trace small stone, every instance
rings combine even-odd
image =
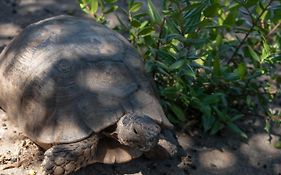
[[[62,175],[64,173],[64,169],[62,167],[58,166],[56,167],[55,167],[54,171],[54,175]]]
[[[18,161],[18,158],[17,157],[13,157],[9,160],[13,163],[14,163]]]
[[[37,174],[35,170],[30,170],[28,175],[36,175]]]
[[[27,145],[26,140],[25,139],[23,142],[22,140],[21,147],[23,147]]]

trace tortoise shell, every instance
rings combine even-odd
[[[96,133],[116,123],[124,114],[133,112],[147,115],[164,127],[172,127],[167,119],[153,90],[150,79],[145,73],[142,60],[136,51],[124,37],[108,28],[91,20],[68,16],[59,16],[46,19],[30,25],[23,30],[3,51],[0,56],[0,105],[7,114],[10,120],[14,121],[28,137],[37,142],[49,144],[74,142],[84,139],[94,132]]]

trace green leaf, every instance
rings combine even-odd
[[[83,12],[88,13],[88,11],[86,7],[88,2],[84,0],[79,0],[79,4],[81,9],[82,9]]]
[[[152,22],[154,22],[160,24],[161,22],[161,17],[160,13],[159,13],[157,8],[156,8],[151,0],[147,0],[148,9],[148,13],[151,18]]]
[[[108,14],[113,12],[117,10],[118,8],[118,6],[116,5],[111,6],[109,9],[108,9],[103,12],[104,14]]]
[[[267,120],[266,119],[265,124],[264,128],[267,133],[271,133],[270,132],[271,127],[270,120]]]
[[[161,95],[166,96],[172,97],[176,97],[177,96],[179,91],[178,90],[176,87],[167,87],[163,89],[161,89]]]
[[[236,70],[239,75],[239,76],[241,80],[245,78],[247,72],[247,68],[245,63],[240,63],[237,68]]]
[[[203,12],[206,17],[214,17],[218,15],[218,11],[220,7],[220,4],[218,3],[213,3],[213,4],[205,9],[204,12]]]
[[[214,118],[212,117],[211,116],[212,111],[210,105],[207,104],[203,104],[200,100],[200,104],[198,105],[200,105],[199,110],[205,115],[203,116]]]
[[[143,21],[139,27],[141,29],[145,27],[145,26],[149,24],[149,21]]]
[[[220,102],[221,98],[221,93],[217,93],[210,95],[207,96],[203,99],[203,103],[207,105],[212,104],[216,104]]]
[[[144,36],[149,35],[154,32],[154,29],[150,27],[145,27],[141,29],[138,34],[141,36]]]
[[[173,54],[168,51],[167,51],[162,48],[160,48],[160,49],[156,51],[157,55],[168,64],[170,64],[174,63],[174,62],[176,59]]]
[[[228,123],[227,126],[230,130],[240,135],[242,138],[247,139],[248,139],[248,136],[245,134],[247,133],[245,133],[238,127],[233,123]]]
[[[184,111],[179,107],[173,104],[172,105],[171,103],[170,108],[176,116],[178,120],[183,121],[187,120],[186,119]]]
[[[235,81],[240,79],[239,74],[235,72],[231,72],[229,73],[227,72],[223,74],[223,75],[225,79],[226,80],[232,82],[230,81]]]
[[[180,34],[181,33],[179,29],[177,23],[176,25],[175,21],[170,18],[167,18],[166,21],[166,25],[164,27],[169,31],[171,32],[169,33],[176,34]]]
[[[184,65],[185,65],[186,61],[187,60],[182,59],[181,60],[177,60],[176,62],[169,66],[169,69],[172,70],[176,70],[180,68]]]
[[[110,4],[117,2],[119,0],[104,0],[108,3],[112,3]]]
[[[90,7],[91,11],[90,9],[91,13],[91,14],[95,14],[97,12],[98,8],[98,0],[91,0],[91,6],[90,4],[91,9]]]
[[[190,65],[187,65],[188,69],[185,69],[185,73],[186,75],[195,79],[196,78],[196,74],[193,69]]]
[[[242,3],[244,3],[245,6],[248,7],[256,6],[258,4],[259,0],[244,0],[246,1],[243,0]]]
[[[201,13],[199,13],[194,16],[191,17],[193,18],[185,18],[184,24],[185,30],[185,32],[191,33],[195,31],[196,27],[199,26],[199,25],[201,21],[200,22],[201,17]]]
[[[260,58],[257,53],[253,50],[251,46],[248,46],[249,52],[251,56],[251,58],[252,58],[254,62],[258,62],[259,63],[260,62]]]
[[[275,148],[280,149],[281,149],[281,140],[278,140],[274,145]]]
[[[238,10],[239,4],[235,4],[229,8],[229,12],[223,23],[224,25],[228,25],[232,27],[235,23],[235,19],[236,19],[238,12],[237,14]]]
[[[235,116],[231,118],[232,123],[233,122],[240,119],[245,115],[242,114],[239,114],[235,115]]]
[[[156,64],[158,68],[160,67],[164,69],[165,69],[165,71],[169,70],[169,67],[164,63],[160,61],[155,61]]]
[[[220,122],[221,121],[223,123],[227,123],[231,122],[231,120],[229,116],[227,115],[225,111],[221,110],[218,109],[217,106],[213,106],[214,111],[215,111],[217,116]]]
[[[137,28],[141,26],[141,24],[138,20],[134,19],[131,21],[131,24],[132,26]]]
[[[206,132],[211,129],[211,128],[216,121],[215,118],[209,115],[203,115],[202,117],[203,127],[205,132]]]
[[[130,7],[129,11],[134,13],[135,12],[139,11],[143,4],[140,2],[136,2]]]
[[[267,44],[265,37],[263,40],[263,45],[261,57],[261,63],[263,63],[270,55],[270,49],[268,43]]]
[[[280,63],[281,61],[281,54],[279,55],[275,55],[272,57],[272,61],[275,63]]]
[[[213,135],[217,133],[217,132],[223,128],[223,126],[220,122],[216,121],[215,121],[211,129],[210,134]]]
[[[270,9],[270,20],[271,18],[273,22],[277,23],[279,22],[280,24],[281,14],[281,5],[275,5],[275,6],[270,8],[269,11]]]
[[[221,74],[220,60],[217,58],[215,58],[213,62],[213,75],[218,76],[222,75]]]

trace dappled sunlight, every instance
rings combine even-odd
[[[32,0],[24,0],[21,5],[22,5],[22,7],[19,11],[20,14],[24,14],[28,12],[31,13],[31,12],[35,12],[41,9],[43,7],[41,6],[46,6],[54,4],[55,0],[41,1],[38,3],[36,1],[36,3]]]
[[[178,136],[178,141],[180,145],[181,145],[183,149],[187,149],[193,147],[195,144],[193,139],[192,136],[190,136],[186,134],[183,134]]]
[[[142,10],[134,12],[138,7],[137,3],[132,10],[129,18],[121,9],[129,10],[128,0],[121,0],[117,2],[118,10],[104,15],[108,21],[105,25],[112,29],[119,26],[121,22],[129,26],[129,30],[119,30],[112,35],[108,34],[108,29],[99,24],[93,28],[86,24],[81,32],[81,26],[70,21],[66,21],[69,31],[56,24],[51,24],[23,42],[18,39],[16,46],[11,49],[5,60],[6,66],[5,73],[0,73],[0,103],[9,104],[20,96],[22,105],[18,110],[16,105],[2,105],[3,109],[10,109],[12,117],[21,109],[26,116],[18,119],[20,125],[30,128],[36,139],[55,143],[82,139],[93,132],[98,132],[119,119],[126,111],[138,109],[156,119],[165,114],[158,110],[160,106],[148,87],[147,78],[140,76],[134,76],[144,71],[144,64],[137,51],[141,51],[141,56],[145,57],[147,69],[153,74],[162,71],[178,79],[177,88],[162,94],[163,83],[158,89],[166,108],[182,97],[186,102],[176,103],[185,113],[186,120],[177,122],[187,133],[176,126],[178,141],[188,155],[174,159],[152,160],[142,157],[126,163],[110,165],[97,163],[72,174],[79,175],[95,175],[99,174],[116,175],[217,175],[281,175],[281,149],[277,149],[273,146],[281,135],[280,128],[271,127],[272,139],[270,144],[269,136],[264,129],[264,118],[245,115],[242,119],[234,122],[250,138],[244,141],[236,135],[223,129],[216,135],[207,135],[198,128],[201,112],[197,110],[198,104],[193,105],[193,97],[202,97],[198,102],[202,102],[212,94],[222,93],[228,100],[229,92],[238,93],[237,99],[242,102],[255,101],[256,94],[261,95],[251,83],[256,81],[270,85],[267,91],[274,95],[278,91],[281,68],[277,61],[273,70],[263,63],[268,63],[280,47],[276,39],[280,37],[278,16],[274,17],[278,11],[272,9],[262,15],[263,20],[258,19],[259,13],[268,7],[255,11],[255,9],[272,1],[262,1],[256,5],[251,2],[248,10],[257,19],[247,19],[251,15],[244,14],[240,1],[231,2],[236,8],[226,8],[223,1],[211,2],[203,8],[191,6],[195,9],[182,8],[180,13],[172,6],[164,13],[160,13],[162,19],[152,21],[150,15],[134,17],[147,8],[147,0],[138,0],[134,2],[144,2]],[[81,11],[78,0],[0,0],[0,51],[28,25],[46,18],[63,14],[93,18]],[[39,171],[41,160],[29,159],[32,166],[23,165],[2,171],[2,167],[8,163],[25,160],[21,151],[30,145],[22,142],[26,140],[17,127],[0,112],[0,174],[32,174],[30,170],[35,170],[34,174],[43,174]],[[112,149],[107,160],[115,160],[115,158],[129,158],[124,149]],[[247,79],[260,72],[261,67],[266,72],[274,71],[274,76],[262,76],[244,84]],[[180,25],[183,20],[195,19],[197,10],[200,17],[198,25],[190,20],[187,26]],[[227,112],[231,105],[221,108],[221,101],[208,104],[202,103],[202,106],[217,106]],[[280,100],[270,104],[271,111],[280,111]],[[239,30],[247,27],[244,23],[252,20],[258,20],[252,24],[254,30]],[[149,49],[134,49],[127,40],[129,36],[132,42]],[[162,1],[152,0],[155,6],[161,10]],[[181,119],[174,115],[177,111],[167,110],[171,112],[170,119]],[[249,105],[242,106],[239,102],[238,108],[240,112]],[[2,77],[9,79],[11,83],[1,81]],[[199,68],[192,61],[200,60]],[[108,146],[100,141],[102,150]],[[201,94],[200,89],[206,89],[208,93]],[[185,33],[185,26],[187,34],[182,38],[176,38]],[[173,46],[179,46],[178,51],[174,52]],[[97,15],[102,11],[99,3]],[[11,90],[13,94],[5,92],[5,88]],[[197,123],[188,124],[195,118]],[[279,8],[281,2],[274,0]],[[194,15],[181,16],[187,12]],[[190,87],[196,93],[190,94]],[[162,121],[168,126],[170,121]],[[211,76],[218,72],[219,76]],[[192,160],[191,166],[187,158]],[[252,61],[257,67],[250,64]],[[115,157],[121,154],[124,157]],[[126,37],[121,37],[120,32]],[[243,21],[243,25],[237,24]],[[197,26],[199,30],[193,30]],[[231,63],[226,65],[224,61]],[[204,2],[195,1],[199,4]]]
[[[108,61],[106,65],[104,62],[89,64],[91,63],[88,63],[89,67],[84,69],[77,73],[76,81],[78,85],[93,92],[98,92],[98,94],[103,94],[112,95],[118,97],[122,97],[127,95],[125,94],[129,94],[137,89],[137,84],[133,82],[133,77],[129,76],[129,72],[127,72],[126,67],[121,63],[123,62],[110,62]],[[95,79],[95,81],[91,80]]]
[[[230,168],[234,166],[236,162],[236,158],[234,154],[231,152],[226,150],[222,151],[216,150],[212,150],[208,151],[205,151],[200,153],[199,156],[199,160],[202,165],[207,169],[211,169],[222,170]]]
[[[17,34],[21,31],[21,28],[18,26],[12,23],[2,23],[0,29],[0,40],[3,37],[12,37]],[[9,39],[10,41],[10,38]]]
[[[252,166],[257,167],[259,167],[264,162],[268,162],[268,161],[272,162],[273,165],[274,161],[279,159],[280,161],[281,154],[281,150],[274,147],[274,143],[279,139],[275,136],[271,136],[273,137],[271,143],[268,141],[269,137],[267,133],[260,133],[262,134],[257,134],[250,138],[248,142],[248,144],[241,144],[241,145],[240,149],[242,154],[249,158],[249,162]],[[281,163],[281,162],[279,162],[279,166]],[[274,162],[276,163],[278,163],[278,162]]]
[[[1,52],[4,48],[9,43],[11,39],[21,31],[21,28],[18,26],[12,23],[2,23],[0,27],[0,54]]]
[[[264,133],[260,133],[262,134],[257,134],[250,138],[248,142],[248,144],[242,144],[241,146],[241,150],[244,154],[248,155],[252,155],[251,152],[254,151],[260,151],[264,153],[265,154],[271,154],[273,158],[274,156],[272,155],[280,156],[281,152],[281,150],[280,149],[276,149],[273,144],[277,139],[277,137],[273,136],[272,136],[273,138],[270,144],[269,140],[269,138],[268,134]],[[251,147],[249,150],[249,146],[251,145]]]

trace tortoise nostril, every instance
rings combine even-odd
[[[133,130],[135,134],[138,134],[137,130],[134,128]]]

